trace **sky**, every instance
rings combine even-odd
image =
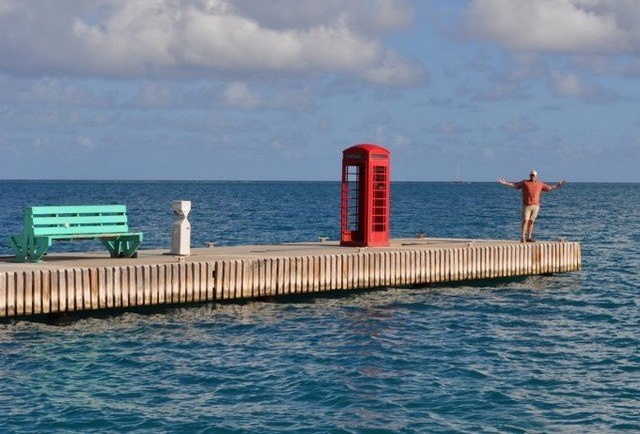
[[[594,182],[640,182],[640,0],[314,0],[0,0],[0,179],[213,180],[272,180],[339,181],[343,149],[361,143],[376,143],[391,151],[393,181],[488,181],[524,179],[534,167],[543,181]]]

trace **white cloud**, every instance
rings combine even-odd
[[[572,97],[581,99],[587,102],[596,103],[606,103],[622,99],[624,98],[613,90],[606,89],[592,81],[583,79],[581,76],[573,73],[565,73],[558,71],[552,71],[549,80],[549,86],[552,93],[558,97]]]
[[[402,148],[409,147],[411,144],[411,139],[404,134],[396,134],[392,139],[390,145],[395,148]]]
[[[15,75],[41,75],[70,74],[82,76],[141,77],[210,76],[214,74],[246,74],[270,72],[277,74],[311,74],[320,73],[339,74],[383,85],[408,85],[424,82],[426,73],[422,65],[402,59],[397,53],[384,47],[384,35],[408,26],[412,17],[412,11],[404,0],[364,0],[353,2],[329,1],[325,2],[281,0],[277,2],[214,0],[133,0],[122,2],[103,0],[82,1],[70,0],[51,3],[34,0],[9,1],[4,0],[0,9],[0,69]]]
[[[44,105],[51,106],[71,106],[82,105],[86,107],[99,108],[104,108],[113,107],[115,103],[110,95],[104,94],[100,95],[90,90],[88,87],[70,80],[45,77],[40,79],[12,81],[8,79],[4,80],[0,80],[0,90],[3,96],[0,104],[4,103],[8,103],[16,105],[36,105],[40,107]]]
[[[539,131],[539,126],[526,119],[522,118],[517,118],[509,121],[505,123],[500,127],[501,131],[511,134],[522,134],[533,133]]]
[[[640,19],[640,11],[637,0],[490,0],[473,0],[467,12],[467,24],[471,35],[496,42],[510,49],[537,52],[553,52],[575,54],[601,54],[640,53],[640,27],[636,25]]]
[[[170,86],[165,83],[144,81],[140,85],[136,96],[133,103],[129,103],[127,107],[132,107],[148,109],[168,108],[177,102],[176,99],[175,91],[172,86]]]
[[[471,92],[473,101],[496,101],[510,99],[522,99],[527,97],[517,82],[507,81],[493,83],[490,87],[485,89],[475,90]]]
[[[413,17],[413,11],[409,0],[351,0],[347,2],[343,0],[268,0],[234,0],[232,6],[235,13],[259,23],[261,27],[279,30],[288,29],[304,29],[318,26],[336,19],[338,16],[358,33],[364,34],[368,33],[379,34],[405,28],[411,24]]]
[[[582,80],[577,74],[563,74],[555,70],[551,75],[550,84],[552,91],[559,96],[582,96],[586,91]]]
[[[468,132],[468,129],[456,123],[448,120],[437,123],[426,130],[427,133],[445,135],[449,136],[458,134]]]
[[[86,148],[94,148],[95,146],[94,142],[93,141],[90,137],[84,135],[80,135],[76,137],[76,143],[79,147]]]
[[[240,82],[232,82],[227,85],[224,93],[226,100],[230,105],[242,108],[256,108],[260,103],[260,99],[258,95],[253,94],[245,84]]]
[[[14,7],[11,1],[9,0],[0,0],[0,14],[5,14],[11,12],[11,11]]]
[[[620,93],[606,87],[594,75],[605,75],[636,76],[639,70],[637,60],[640,50],[640,9],[636,0],[471,0],[464,14],[467,36],[497,44],[507,49],[511,66],[506,73],[498,74],[493,87],[474,93],[473,100],[497,100],[526,97],[531,94],[532,88],[525,86],[530,80],[546,76],[549,89],[555,97],[576,98],[588,103],[604,103],[617,101],[623,98]]]

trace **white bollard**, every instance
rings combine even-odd
[[[191,227],[187,217],[191,209],[191,201],[174,201],[172,204],[172,209],[175,216],[172,226],[171,237],[171,250],[170,254],[177,255],[186,256],[190,255],[190,243]]]

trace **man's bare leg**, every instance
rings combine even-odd
[[[529,221],[527,220],[523,220],[522,224],[521,239],[520,241],[524,243],[525,241],[526,243],[526,233],[528,229],[528,225]]]
[[[527,241],[533,241],[533,233],[535,222],[536,221],[528,221],[528,232]]]

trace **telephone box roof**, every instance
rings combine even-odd
[[[363,151],[367,153],[378,152],[382,152],[390,155],[390,151],[380,145],[368,143],[363,143],[361,144],[355,145],[351,147],[344,150],[343,153],[358,151]]]

